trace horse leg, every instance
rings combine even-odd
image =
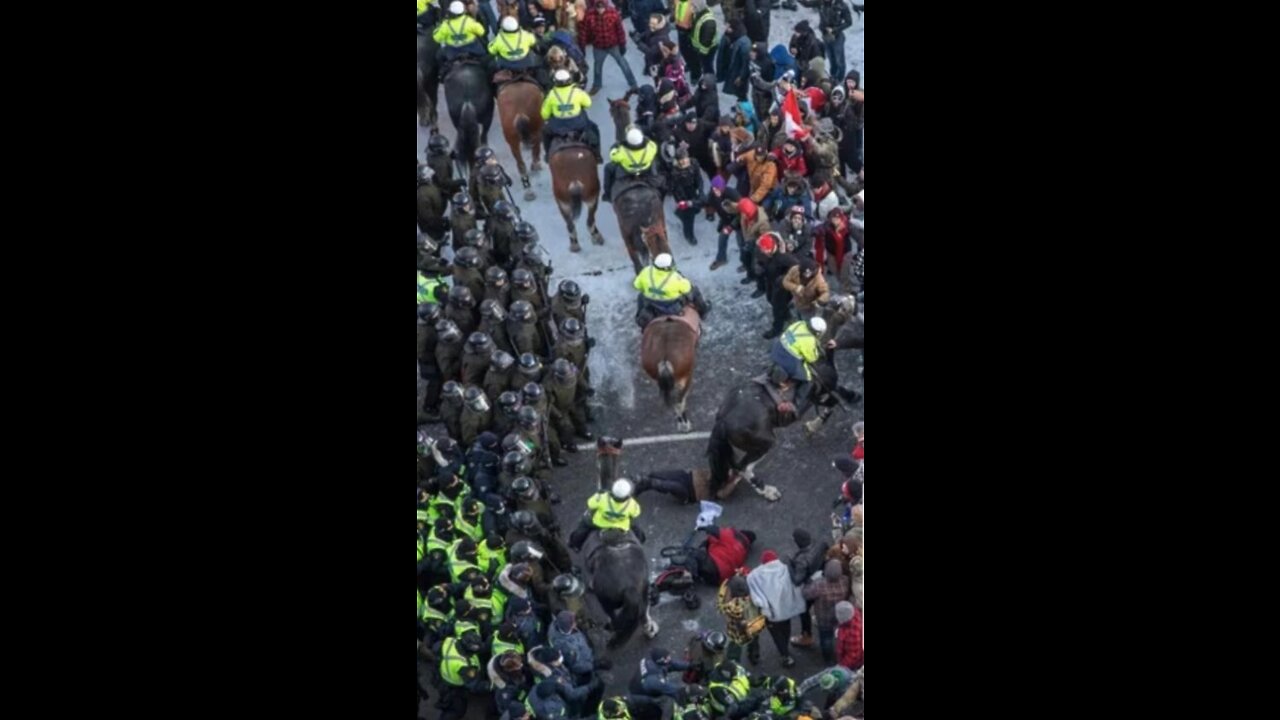
[[[597,228],[595,218],[599,200],[598,194],[597,198],[591,203],[588,214],[587,223],[591,236],[593,244],[600,245],[604,245],[604,238]]]
[[[767,451],[767,446],[765,450],[749,452],[744,459],[745,467],[742,473],[743,479],[747,480],[756,492],[771,502],[775,502],[781,498],[781,492],[775,487],[756,480],[754,473],[754,467],[763,457]]]
[[[652,619],[650,612],[650,603],[646,602],[644,603],[645,611],[645,621],[644,632],[647,637],[651,639],[657,635],[660,629],[658,623]]]
[[[811,436],[820,430],[834,410],[834,406],[819,406],[816,417],[804,423],[804,426],[807,436]]]
[[[541,124],[535,129],[531,130],[530,134],[533,139],[531,143],[532,159],[531,171],[536,173],[542,170],[541,158],[542,152],[541,129]]]
[[[675,407],[676,411],[678,431],[686,433],[692,431],[692,424],[687,415],[686,410],[686,403],[687,395],[691,385],[691,379],[685,378],[678,390],[678,400]]]
[[[580,247],[577,236],[576,229],[571,213],[571,209],[567,203],[563,201],[557,200],[557,204],[566,223],[570,240],[570,248],[571,252],[580,252]]]

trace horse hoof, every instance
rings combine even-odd
[[[570,251],[574,253],[581,252],[581,247],[577,240],[572,240],[570,246]]]
[[[599,232],[593,231],[592,234],[592,242],[597,245],[604,245],[604,238]]]
[[[536,197],[535,193],[531,189],[527,189],[522,196],[525,201],[533,201]]]
[[[804,423],[804,428],[808,436],[812,436],[820,430],[823,425],[822,421],[816,418]]]
[[[781,499],[781,492],[775,487],[770,485],[766,485],[763,492],[761,494],[770,502],[775,502]]]
[[[679,432],[687,433],[692,431],[692,423],[689,421],[678,421],[677,425]]]
[[[543,168],[541,162],[534,161],[530,168],[531,172],[540,172]]]
[[[651,639],[657,635],[659,631],[659,627],[657,623],[653,622],[646,625],[644,632],[647,637]]]

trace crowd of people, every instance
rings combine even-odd
[[[419,409],[417,498],[419,699],[435,698],[441,720],[457,720],[481,703],[484,716],[512,720],[613,719],[741,720],[863,717],[862,569],[863,427],[855,423],[852,452],[832,463],[841,480],[829,527],[793,530],[793,551],[764,550],[758,567],[747,566],[755,532],[707,523],[672,566],[715,588],[723,627],[691,634],[679,652],[651,646],[622,694],[606,695],[600,671],[615,669],[592,635],[607,623],[573,558],[589,533],[614,530],[643,537],[639,496],[651,490],[691,501],[705,494],[705,469],[656,471],[602,485],[577,528],[560,527],[551,476],[592,432],[589,297],[571,278],[551,285],[551,259],[507,189],[513,183],[491,149],[480,148],[468,184],[455,176],[457,157],[445,136],[433,133],[418,167],[418,367],[427,389]],[[795,388],[795,416],[805,414],[813,364],[827,351],[862,347],[863,255],[862,93],[858,70],[845,71],[844,32],[862,8],[842,0],[799,0],[818,17],[796,23],[788,46],[766,47],[773,1],[722,0],[720,17],[702,0],[633,0],[616,8],[609,0],[507,0],[440,3],[418,0],[418,23],[438,41],[447,62],[470,54],[501,72],[533,75],[548,92],[543,108],[548,145],[555,136],[579,134],[601,156],[598,130],[584,112],[601,87],[606,57],[619,66],[635,99],[634,117],[606,158],[605,201],[620,178],[646,182],[672,198],[685,241],[695,245],[698,220],[714,224],[718,242],[711,271],[728,264],[728,238],[735,238],[742,281],[771,306],[771,360]],[[704,318],[712,306],[662,252],[634,279],[640,325],[693,304]],[[793,647],[819,652],[826,668],[806,678],[792,678]],[[768,630],[782,670],[775,674],[750,670],[761,663],[760,637]],[[629,38],[643,57],[640,85],[625,56]],[[594,61],[588,89],[584,49],[591,46]],[[734,97],[732,112],[721,113],[721,92]],[[858,393],[837,387],[844,400],[857,401]]]

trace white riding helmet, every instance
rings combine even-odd
[[[614,498],[618,500],[625,500],[631,497],[633,490],[633,484],[628,480],[624,478],[615,481],[611,488],[611,493]]]
[[[448,7],[449,14],[453,16],[461,16],[465,11],[464,3],[458,0],[454,0]]]
[[[628,145],[634,148],[638,148],[642,146],[645,140],[643,132],[639,128],[632,126],[626,131],[625,140]]]
[[[571,75],[567,70],[561,69],[554,72],[553,80],[558,84],[571,82]]]
[[[518,20],[512,16],[507,16],[502,21],[501,26],[504,31],[511,32],[516,32],[519,28]]]
[[[821,317],[815,316],[809,320],[809,327],[816,333],[820,334],[826,331],[827,325],[825,321]]]
[[[653,262],[654,266],[660,269],[670,269],[673,264],[673,259],[671,255],[667,253],[660,253],[655,257]]]

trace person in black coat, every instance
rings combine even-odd
[[[808,70],[810,61],[816,57],[823,57],[825,52],[824,47],[813,31],[808,20],[802,20],[796,24],[789,45],[790,52],[795,59],[798,67],[802,73]]]
[[[699,80],[690,99],[683,106],[694,109],[697,117],[710,123],[715,123],[720,115],[719,106],[719,95],[716,85],[716,78],[714,74],[706,73]]]
[[[662,0],[630,0],[628,9],[634,32],[642,32],[649,24],[649,18],[654,14],[663,13],[666,9]]]
[[[745,0],[745,6],[744,21],[747,32],[752,42],[767,42],[769,37],[771,4],[770,0]]]
[[[746,100],[749,84],[751,42],[746,33],[745,26],[741,20],[736,19],[730,22],[729,28],[722,39],[718,60],[717,79],[721,82],[726,93],[735,95],[739,100]]]
[[[655,69],[661,65],[663,57],[660,47],[661,41],[672,41],[671,33],[672,28],[664,14],[655,12],[649,16],[647,28],[631,35],[644,56],[644,74],[649,77],[656,77],[657,73]]]
[[[694,221],[705,202],[701,171],[691,162],[690,149],[693,145],[686,147],[682,144],[676,149],[674,166],[671,171],[669,185],[672,196],[676,203],[676,214],[681,220],[684,238],[692,245],[697,245],[697,240],[694,234]]]
[[[753,81],[758,77],[762,83],[772,83],[775,78],[775,65],[770,55],[765,42],[757,42],[752,46],[750,54],[749,71],[750,79],[748,83],[751,87],[751,99],[758,119],[763,120],[771,108],[774,100],[772,88],[764,89],[759,88]]]
[[[696,115],[693,109],[685,110],[683,118],[675,127],[673,131],[673,136],[677,142],[682,142],[686,144],[691,157],[708,177],[716,174],[717,169],[711,149],[711,134],[716,129],[715,118],[710,122]]]
[[[790,318],[791,293],[782,286],[782,280],[791,267],[799,264],[799,260],[794,254],[787,252],[785,247],[776,247],[773,253],[767,253],[763,263],[766,291],[772,312],[772,324],[769,330],[763,335],[764,339],[771,340],[779,336]],[[766,236],[773,237],[773,234],[766,234]]]

